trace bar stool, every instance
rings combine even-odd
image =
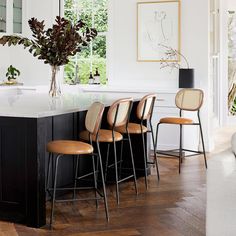
[[[114,102],[110,107],[107,114],[107,122],[111,128],[110,130],[106,129],[99,129],[99,142],[104,143],[108,143],[108,147],[106,163],[106,174],[109,167],[115,167],[115,174],[116,192],[116,196],[117,204],[121,203],[120,202],[119,193],[119,184],[122,182],[131,178],[134,178],[134,182],[136,194],[138,194],[137,185],[136,175],[135,171],[133,155],[130,137],[129,133],[127,130],[128,141],[129,143],[130,155],[132,166],[132,174],[124,178],[120,178],[118,171],[118,165],[119,161],[117,159],[117,155],[116,142],[123,140],[122,134],[116,131],[115,132],[115,127],[123,125],[127,126],[132,106],[133,98],[123,98],[125,99],[120,99]],[[114,152],[114,163],[108,166],[109,150],[110,144],[113,144]],[[80,134],[80,138],[83,140],[88,140],[88,132],[83,130]],[[94,138],[92,135],[92,141]]]
[[[156,156],[155,145],[153,129],[152,122],[152,118],[153,110],[156,98],[156,94],[150,93],[152,94],[148,94],[141,99],[137,107],[136,114],[137,117],[140,121],[140,123],[133,123],[129,122],[127,130],[125,126],[116,127],[116,131],[126,135],[128,130],[129,134],[141,134],[142,140],[143,151],[144,165],[145,178],[145,182],[146,190],[148,187],[147,180],[147,176],[148,164],[155,164],[157,173],[158,180],[160,179],[158,165]],[[151,134],[153,144],[154,152],[154,161],[149,161],[147,157],[144,134],[148,132],[152,133]],[[150,131],[147,126],[147,125],[142,124],[145,122],[145,121],[149,123]]]
[[[52,198],[51,203],[50,229],[52,227],[54,212],[55,202],[62,202],[82,200],[88,200],[93,199],[97,200],[102,198],[104,201],[106,217],[107,221],[109,221],[108,207],[107,202],[106,190],[103,172],[103,169],[101,157],[99,143],[99,135],[98,135],[100,127],[102,117],[104,109],[104,105],[98,102],[94,102],[90,107],[87,112],[85,120],[85,126],[89,136],[89,140],[92,140],[93,136],[98,152],[97,154],[94,153],[93,145],[79,141],[67,140],[58,140],[52,141],[47,144],[47,150],[50,154],[49,153],[47,180],[47,190]],[[74,183],[74,188],[57,188],[58,166],[60,158],[69,158],[65,155],[76,155],[76,163]],[[94,181],[94,187],[91,187],[95,192],[95,198],[91,198],[85,199],[75,198],[75,191],[83,189],[91,189],[88,187],[85,188],[81,187],[77,187],[76,184],[77,180],[89,175],[93,175]],[[78,164],[79,158],[86,158],[89,154],[92,158],[92,165],[93,171],[90,173],[81,177],[78,177]],[[69,199],[60,200],[56,200],[56,190],[74,190],[73,198]],[[100,168],[101,177],[102,183],[103,193],[101,193],[97,187],[97,170],[95,166],[94,156],[97,156]],[[49,182],[51,166],[53,159],[53,154],[57,154],[56,158],[55,171],[53,178],[53,188],[49,188]],[[101,196],[97,198],[97,192]]]
[[[204,94],[202,90],[198,89],[182,89],[176,94],[175,101],[176,105],[180,110],[180,117],[167,117],[160,119],[159,123],[157,124],[156,135],[156,140],[155,147],[156,151],[158,154],[162,154],[166,156],[171,156],[178,157],[179,159],[179,174],[181,171],[181,166],[183,155],[183,151],[194,153],[195,154],[186,155],[186,157],[188,156],[192,156],[196,155],[203,154],[204,158],[205,166],[207,169],[207,162],[206,158],[204,141],[200,117],[200,109],[203,103]],[[164,124],[175,125],[179,125],[180,127],[180,136],[179,149],[175,150],[171,150],[167,152],[156,149],[157,143],[158,134],[159,126]],[[199,126],[200,130],[200,134],[202,145],[203,151],[199,151],[187,149],[183,149],[182,132],[183,126],[188,126],[190,125],[195,125]],[[191,119],[182,117],[182,111],[188,111],[197,112],[198,122],[195,122]],[[171,151],[177,151],[180,155],[172,154]]]

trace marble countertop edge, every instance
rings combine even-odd
[[[96,101],[102,102],[105,106],[109,106],[117,99],[129,97],[133,97],[134,101],[139,101],[147,92],[153,92],[152,90],[148,91],[142,91],[135,88],[125,88],[121,89],[98,85],[93,87],[76,85],[77,86],[65,86],[63,89],[63,95],[59,98],[50,98],[48,94],[48,86],[28,86],[0,87],[0,117],[11,117],[34,118],[40,118],[54,116],[71,113],[83,111],[87,110],[92,103]],[[176,90],[169,90],[170,93],[176,93]]]

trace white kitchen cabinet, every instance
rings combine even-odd
[[[25,0],[0,0],[0,34],[22,34],[24,14],[24,10]]]

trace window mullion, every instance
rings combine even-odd
[[[75,79],[76,83],[78,79],[78,73],[77,75],[78,71],[78,65],[80,57],[78,52],[77,54],[76,52],[75,59]],[[76,21],[78,21],[80,17],[79,16],[80,12],[79,11],[79,0],[74,0],[74,6],[76,17]]]
[[[93,41],[91,41],[90,44],[90,69],[91,73],[93,69],[92,63],[93,53]],[[92,13],[92,27],[93,29],[95,25],[94,20],[94,3],[95,5],[94,0],[91,0],[92,5],[92,9],[90,10],[92,10],[91,15]]]

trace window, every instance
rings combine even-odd
[[[229,11],[228,14],[228,102],[229,114],[234,115],[236,115],[236,15],[235,11]]]
[[[108,24],[107,0],[65,0],[64,5],[64,14],[66,18],[72,21],[76,21],[82,19],[88,26],[96,29],[98,33],[97,37],[85,48],[79,53],[75,56],[70,58],[70,62],[65,66],[65,79],[66,83],[77,83],[78,81],[82,84],[87,84],[89,79],[90,71],[94,74],[97,67],[100,74],[100,79],[102,84],[106,84],[106,40]]]

